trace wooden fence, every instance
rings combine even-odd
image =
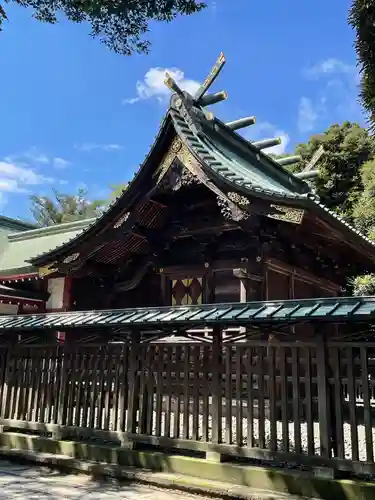
[[[270,460],[290,460],[303,464],[329,465],[344,470],[358,469],[361,464],[374,464],[374,428],[373,423],[375,374],[374,343],[334,342],[313,341],[309,343],[281,342],[275,345],[259,340],[221,343],[219,335],[212,342],[178,343],[142,343],[138,342],[94,345],[17,345],[0,347],[0,423],[13,428],[41,430],[58,429],[67,437],[72,430],[76,436],[99,435],[110,440],[122,440],[163,447],[216,452],[220,454]]]

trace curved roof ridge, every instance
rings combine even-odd
[[[59,234],[81,228],[83,229],[94,222],[98,218],[88,218],[75,221],[48,226],[10,234],[8,236],[9,241],[17,241],[55,234]]]
[[[327,214],[331,217],[339,222],[348,230],[356,235],[375,248],[375,242],[369,238],[364,234],[349,223],[342,217],[322,203],[315,197],[309,195],[308,199],[312,201],[315,206],[319,207],[319,209]]]
[[[37,226],[36,224],[18,219],[9,217],[2,215],[0,215],[0,227],[18,228],[20,231],[16,231],[21,233],[21,228],[24,231],[35,229]]]
[[[70,246],[81,239],[88,236],[95,231],[106,218],[109,219],[110,215],[123,205],[130,206],[134,199],[131,198],[131,194],[135,198],[133,191],[135,187],[144,174],[144,168],[146,167],[159,144],[161,138],[166,133],[171,122],[169,111],[169,108],[162,120],[158,131],[150,148],[143,161],[138,167],[134,174],[132,179],[128,182],[127,186],[117,198],[109,205],[105,211],[84,229],[81,233],[59,246],[52,250],[34,257],[29,260],[29,262],[37,266],[39,261],[44,260],[50,254],[61,251],[61,250]],[[128,197],[129,199],[127,204],[126,202]]]

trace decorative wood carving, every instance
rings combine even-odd
[[[78,252],[76,252],[66,257],[63,261],[64,264],[69,264],[75,261],[80,257],[80,253]]]
[[[167,172],[164,176],[159,184],[160,188],[174,191],[178,191],[180,189],[184,186],[188,186],[199,182],[196,177],[193,176],[183,165],[178,159],[175,159]]]
[[[303,219],[304,214],[304,210],[296,208],[283,206],[274,204],[271,204],[270,207],[276,209],[279,213],[272,214],[268,214],[268,217],[282,221],[291,223],[296,224],[301,224]]]
[[[182,147],[182,142],[179,137],[175,137],[172,142],[170,147],[163,159],[159,167],[156,172],[157,180],[158,185],[162,179],[175,160],[178,153]]]
[[[179,190],[182,186],[190,185],[199,182],[197,178],[187,167],[194,159],[188,148],[184,145],[179,137],[176,137],[173,141],[167,153],[164,157],[156,173],[157,177],[157,183],[161,188],[175,191]]]
[[[250,205],[250,200],[246,197],[236,192],[228,192],[227,195],[230,200],[239,205],[244,207]]]
[[[57,263],[56,261],[45,266],[43,266],[38,269],[38,273],[40,277],[45,277],[52,274],[56,272],[58,272]]]
[[[250,215],[245,211],[240,209],[238,205],[244,207],[250,205],[250,200],[234,191],[226,194],[209,179],[200,166],[198,162],[185,144],[183,144],[180,138],[176,137],[173,141],[168,151],[164,157],[156,173],[157,177],[157,182],[160,186],[161,181],[166,177],[167,172],[170,172],[170,177],[166,179],[162,184],[163,187],[168,186],[175,190],[179,189],[183,185],[187,185],[194,182],[200,182],[206,186],[217,195],[218,203],[222,210],[224,217],[236,221],[247,219]]]
[[[118,229],[120,227],[128,220],[130,216],[130,212],[126,212],[126,213],[119,217],[119,218],[115,223],[113,226],[114,229]]]
[[[246,212],[240,208],[233,202],[229,199],[220,195],[217,195],[217,203],[224,218],[229,220],[240,221],[248,219],[250,215],[248,212]],[[237,193],[232,193],[235,194]]]

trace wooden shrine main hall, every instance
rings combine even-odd
[[[30,300],[39,301],[31,315],[26,307],[18,314],[0,316],[0,446],[8,446],[15,431],[52,432],[52,439],[99,437],[119,443],[185,450],[251,459],[284,460],[354,472],[373,468],[374,341],[372,324],[375,311],[375,298],[341,296],[350,276],[375,272],[375,245],[320,202],[311,185],[312,170],[293,175],[285,167],[301,160],[297,156],[275,159],[266,149],[279,144],[279,138],[249,142],[237,132],[255,122],[254,116],[224,123],[206,108],[227,98],[226,92],[208,93],[225,62],[222,54],[195,96],[181,90],[168,74],[165,80],[173,95],[152,147],[127,188],[100,218],[55,228],[33,229],[11,236],[0,258],[0,279],[6,285],[30,294]],[[17,261],[17,245],[20,241],[37,251]]]

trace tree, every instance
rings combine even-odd
[[[363,188],[353,210],[353,217],[356,228],[366,235],[371,239],[375,239],[375,163],[375,159],[372,159],[364,164],[361,169],[362,184]]]
[[[89,218],[96,217],[101,214],[105,206],[104,200],[97,200],[91,201],[87,200],[87,191],[84,189],[79,189],[76,195],[66,194],[60,193],[55,190],[53,192],[54,197],[50,198],[46,196],[41,196],[33,195],[30,197],[31,203],[31,212],[38,225],[43,226],[47,226]]]
[[[375,129],[375,32],[374,28],[375,24],[375,0],[353,0],[352,6],[349,12],[349,23],[354,28],[356,35],[355,47],[361,75],[361,82],[360,99],[363,106],[369,115],[370,119],[371,128]]]
[[[294,172],[302,171],[320,145],[323,145],[325,152],[317,164],[318,177],[313,184],[316,192],[324,204],[334,210],[352,224],[366,236],[375,241],[375,140],[366,129],[355,123],[346,122],[341,125],[335,124],[329,127],[327,131],[319,135],[313,135],[306,144],[299,144],[296,148],[296,153],[302,155],[302,161],[292,167]],[[347,292],[357,295],[368,295],[375,294],[375,274],[358,276],[349,281]]]
[[[363,184],[367,178],[362,176],[362,166],[375,156],[375,139],[371,137],[366,129],[362,128],[358,123],[345,122],[341,125],[335,124],[331,126],[324,133],[312,136],[307,144],[299,144],[296,148],[296,153],[302,155],[302,162],[295,167],[294,171],[299,171],[303,169],[319,146],[323,145],[325,153],[319,161],[318,166],[319,175],[314,184],[317,193],[323,203],[346,218],[349,222],[353,222],[353,210],[356,203],[363,190]]]
[[[106,45],[117,53],[124,55],[130,55],[134,53],[148,53],[151,43],[143,37],[149,30],[149,22],[154,21],[161,21],[168,22],[173,20],[179,15],[189,15],[200,11],[207,5],[197,0],[96,0],[79,1],[63,0],[4,0],[8,2],[12,1],[21,6],[31,8],[36,19],[53,24],[57,22],[58,14],[63,13],[71,21],[78,23],[85,22],[91,24],[91,35],[100,39]],[[5,11],[0,4],[0,30],[2,21],[7,19]]]
[[[128,185],[128,183],[123,183],[125,184],[114,184],[110,185],[110,187],[112,191],[110,195],[110,201],[114,201],[115,200],[122,195],[123,192],[127,189]]]

